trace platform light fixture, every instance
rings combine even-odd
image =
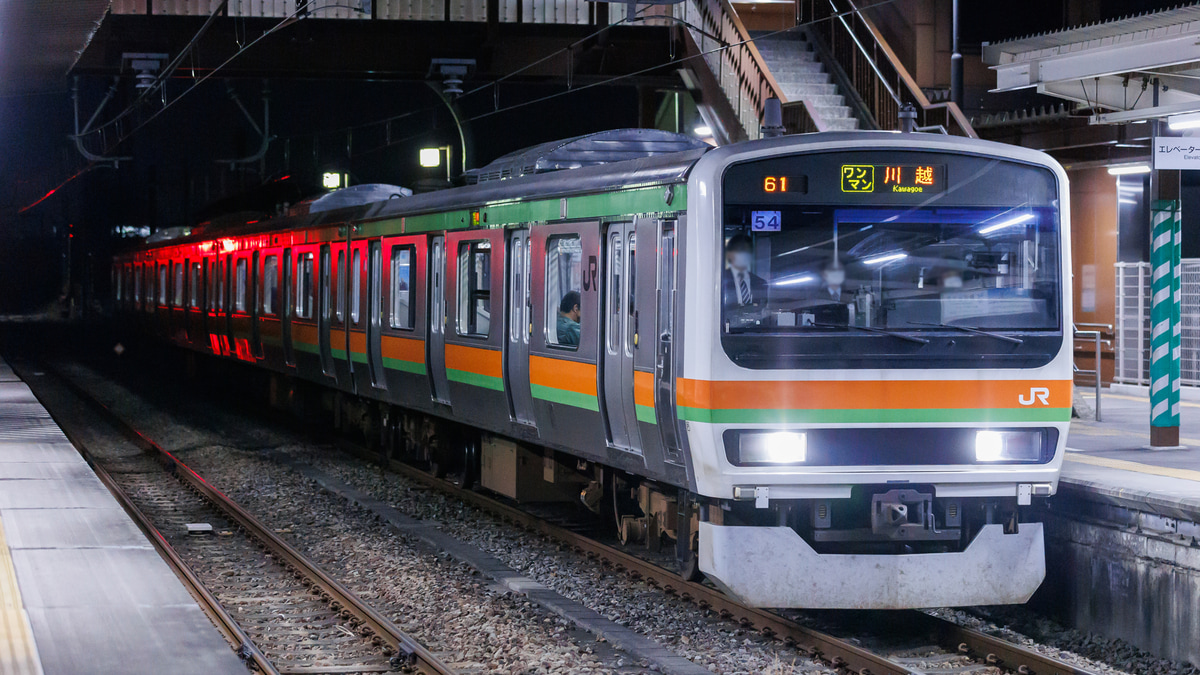
[[[1150,173],[1151,167],[1147,164],[1127,164],[1123,165],[1115,165],[1107,168],[1108,174],[1118,176],[1122,175],[1145,174]]]
[[[693,129],[693,133],[697,136],[703,138],[707,137],[711,137],[713,134],[711,127],[707,125],[702,124],[697,126]]]
[[[324,172],[322,178],[322,186],[327,189],[337,189],[343,187],[342,174],[335,172]]]
[[[434,168],[440,166],[441,160],[441,148],[432,147],[430,148],[421,148],[419,152],[419,163],[421,167],[428,168]]]
[[[1195,112],[1178,115],[1172,115],[1167,118],[1167,123],[1170,130],[1175,131],[1200,128],[1200,112]]]

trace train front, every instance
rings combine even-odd
[[[709,499],[699,524],[698,563],[710,579],[747,603],[771,607],[894,608],[1022,603],[1035,591],[1046,574],[1042,525],[1022,520],[1030,505],[1055,493],[1072,409],[1067,179],[1060,166],[1042,153],[980,141],[935,135],[867,132],[786,137],[719,148],[702,157],[690,176],[682,375],[677,383],[677,403],[686,427],[697,493]]]

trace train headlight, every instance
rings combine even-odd
[[[975,442],[975,453],[977,462],[1036,462],[1041,458],[1043,447],[1043,435],[1040,430],[1028,431],[987,431],[977,431]]]
[[[739,434],[739,464],[793,464],[806,462],[807,452],[807,434],[800,432],[777,431],[779,432],[753,432]]]

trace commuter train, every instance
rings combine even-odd
[[[332,194],[351,206],[320,209],[321,199],[262,222],[213,222],[158,237],[114,259],[114,298],[121,323],[200,352],[264,368],[280,392],[313,391],[338,424],[379,431],[387,448],[520,501],[571,499],[611,518],[626,545],[673,546],[685,575],[702,575],[744,602],[763,607],[902,608],[1025,602],[1041,583],[1045,569],[1042,525],[1021,520],[1031,503],[1056,492],[1072,407],[1068,178],[1058,163],[1040,152],[977,140],[922,133],[860,132],[793,135],[708,148],[657,132],[625,130],[541,146],[474,172],[472,185],[354,205],[353,192]]]

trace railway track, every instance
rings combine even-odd
[[[840,670],[861,675],[908,675],[926,672],[923,668],[906,664],[929,661],[926,657],[890,659],[824,632],[808,627],[772,611],[746,606],[711,586],[689,581],[656,563],[597,540],[584,533],[550,521],[538,515],[432,475],[414,466],[389,459],[389,469],[527,530],[552,539],[590,558],[602,561],[634,578],[689,600],[726,618],[793,645],[800,650]],[[938,672],[979,672],[982,666],[1020,675],[1092,675],[1092,671],[1086,670],[1025,647],[920,611],[903,611],[898,622],[918,627],[949,655],[959,655],[971,658],[977,664],[964,668],[949,667]],[[379,455],[341,437],[333,441],[345,450],[368,461],[379,461]]]
[[[102,402],[61,374],[58,379],[143,452],[139,455],[114,457],[92,452],[62,424],[64,430],[101,479],[180,577],[241,657],[259,671],[274,675],[347,675],[359,673],[404,672],[449,675],[456,673],[397,626],[320,569],[272,531],[171,454],[107,408]]]

